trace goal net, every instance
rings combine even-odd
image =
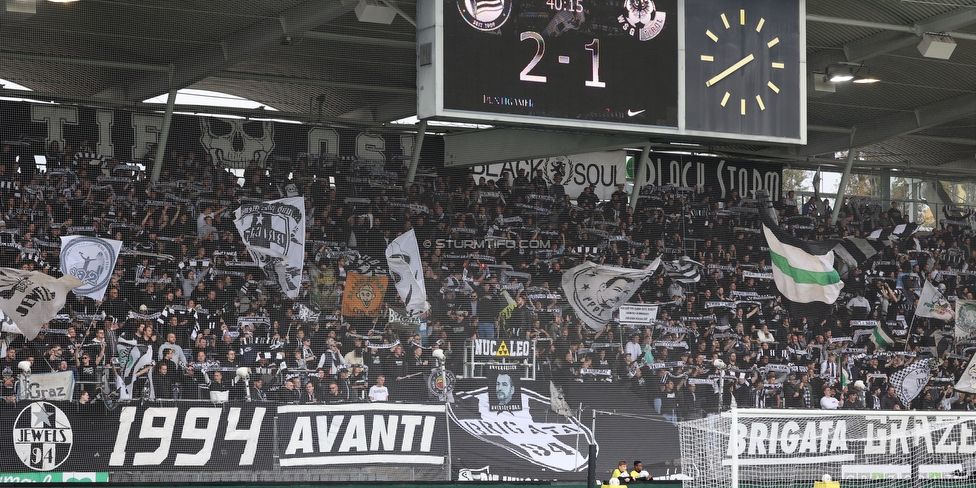
[[[830,479],[840,482],[840,486],[901,487],[953,487],[976,486],[976,412],[929,413],[914,411],[796,410],[740,409],[715,416],[679,423],[682,472],[692,479],[685,481],[684,488],[743,487],[813,487],[815,482]]]

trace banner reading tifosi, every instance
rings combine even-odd
[[[444,405],[389,404],[379,402],[366,404],[361,403],[332,405],[285,405],[278,408],[278,431],[282,450],[279,454],[281,467],[301,466],[382,464],[387,465],[442,465],[447,453],[447,430]]]

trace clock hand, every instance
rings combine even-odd
[[[748,56],[737,62],[722,72],[712,78],[705,83],[707,88],[717,83],[737,70],[755,59],[752,53]]]

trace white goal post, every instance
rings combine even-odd
[[[868,479],[870,487],[951,487],[976,486],[976,412],[825,410],[735,409],[718,415],[679,423],[682,472],[691,479],[683,483],[686,488],[738,487],[812,487],[817,480],[832,479],[842,484]]]

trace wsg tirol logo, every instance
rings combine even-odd
[[[14,428],[12,433],[15,452],[24,465],[36,471],[49,471],[55,469],[66,461],[70,454],[73,442],[73,434],[68,417],[56,406],[47,402],[35,402],[24,408],[19,414],[14,424]]]

